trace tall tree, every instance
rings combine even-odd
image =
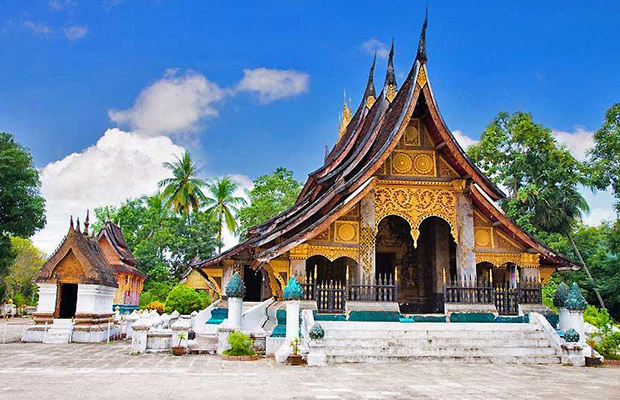
[[[236,218],[239,208],[247,204],[244,198],[235,196],[235,192],[239,189],[238,183],[228,177],[216,178],[207,185],[207,191],[208,195],[205,201],[207,207],[206,212],[214,223],[218,225],[218,238],[220,241],[219,250],[221,253],[222,245],[223,228],[226,227],[230,233],[235,233],[237,230],[237,222]]]
[[[7,269],[16,255],[11,249],[9,235],[27,238],[31,236],[39,229],[43,228],[45,224],[45,202],[39,191],[40,184],[38,171],[34,167],[32,158],[29,151],[14,141],[13,136],[7,133],[0,132],[0,277],[4,276]],[[1,299],[4,293],[0,293]]]
[[[473,161],[482,167],[495,182],[508,189],[508,197],[500,203],[508,215],[534,234],[540,237],[546,233],[556,233],[566,236],[572,245],[575,254],[582,263],[589,278],[593,279],[571,235],[576,226],[581,220],[583,213],[589,211],[587,203],[579,191],[579,184],[587,183],[583,173],[584,166],[565,148],[558,145],[550,129],[533,122],[531,114],[518,111],[511,115],[506,112],[500,112],[483,133],[480,142],[470,148],[468,152]],[[604,303],[595,284],[594,289],[602,307]]]
[[[205,185],[204,181],[195,177],[198,170],[196,166],[192,161],[189,153],[185,152],[181,158],[176,157],[176,160],[171,163],[167,162],[162,165],[172,172],[173,177],[164,179],[159,182],[159,187],[164,188],[162,195],[169,207],[171,204],[175,212],[186,216],[188,223],[190,222],[190,211],[200,209],[201,201],[205,200],[205,196],[201,189]]]
[[[34,246],[30,240],[17,237],[11,237],[11,245],[16,257],[11,265],[5,278],[6,292],[8,297],[12,297],[19,293],[25,296],[32,296],[35,292],[33,287],[34,281],[45,261],[45,253]]]
[[[292,171],[283,167],[279,167],[270,175],[263,175],[255,179],[253,188],[249,191],[250,205],[242,208],[239,212],[239,219],[240,223],[239,232],[241,237],[245,236],[251,227],[266,221],[291,207],[294,203],[301,190],[301,183],[294,179]]]
[[[611,188],[616,199],[615,207],[618,214],[620,214],[620,102],[611,106],[607,111],[603,125],[594,135],[595,146],[589,151],[589,158],[592,175],[593,185],[599,189],[603,190]]]

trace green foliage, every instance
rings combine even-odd
[[[207,185],[208,197],[204,200],[207,207],[206,212],[212,222],[218,225],[218,238],[220,241],[220,253],[221,251],[222,233],[224,226],[232,233],[237,232],[237,222],[236,218],[240,207],[244,206],[247,204],[244,198],[235,196],[235,192],[239,189],[238,183],[233,180],[229,177],[225,177],[220,179],[215,179]]]
[[[595,146],[589,151],[589,166],[591,170],[591,183],[599,189],[603,190],[611,187],[616,199],[616,211],[620,214],[620,103],[612,105],[607,111],[603,125],[594,135]]]
[[[241,209],[239,213],[240,226],[239,231],[242,237],[246,236],[249,229],[254,226],[266,221],[291,207],[294,203],[301,190],[301,183],[297,181],[293,178],[293,172],[283,167],[279,167],[270,175],[263,175],[254,180],[254,188],[248,193],[250,198],[250,205]]]
[[[182,314],[189,314],[195,311],[200,311],[208,306],[208,297],[203,294],[201,294],[194,289],[189,287],[184,284],[179,284],[171,290],[166,299],[164,309],[166,313],[170,313],[177,311]]]
[[[554,304],[554,297],[557,290],[558,286],[559,277],[554,274],[551,279],[542,286],[542,294],[543,304],[552,310],[556,311],[556,307]]]
[[[584,321],[590,324],[595,326],[600,329],[607,326],[612,323],[611,319],[608,312],[606,308],[597,308],[592,305],[588,305],[584,312]]]
[[[39,191],[40,185],[39,174],[33,163],[32,157],[29,151],[14,141],[12,134],[0,132],[0,278],[2,278],[13,261],[15,254],[11,249],[9,235],[27,238],[31,236],[45,225],[45,202]],[[4,296],[4,287],[0,295]]]
[[[246,334],[240,331],[232,331],[228,337],[228,341],[230,348],[222,352],[226,355],[237,356],[243,356],[252,355],[256,354],[252,348],[254,341]]]
[[[159,187],[164,189],[162,195],[166,202],[166,207],[172,205],[174,211],[184,215],[189,216],[191,210],[199,210],[201,202],[205,200],[205,196],[201,189],[206,184],[195,176],[198,170],[192,161],[189,153],[185,152],[181,158],[176,157],[176,160],[171,163],[167,162],[163,164],[165,168],[169,169],[172,173],[173,177],[164,179],[159,182]]]
[[[16,293],[12,298],[13,302],[15,306],[20,307],[24,305],[27,305],[28,301],[25,295],[21,293]]]
[[[124,236],[129,247],[137,261],[137,266],[139,270],[146,274],[147,278],[145,282],[144,291],[150,291],[154,284],[160,283],[167,287],[166,292],[170,289],[173,283],[179,279],[191,261],[197,257],[202,259],[211,257],[214,253],[218,242],[215,236],[217,228],[202,211],[193,212],[188,216],[180,215],[172,212],[165,206],[165,202],[161,195],[128,200],[119,207],[105,207],[95,209],[96,222],[92,225],[98,230],[108,218],[120,225]],[[164,301],[166,297],[155,294],[152,299]]]
[[[469,148],[468,152],[472,160],[484,170],[494,182],[507,188],[510,196],[500,204],[507,214],[526,229],[535,234],[541,231],[552,233],[569,234],[589,206],[579,191],[578,185],[586,182],[583,172],[584,167],[565,147],[559,146],[552,134],[551,130],[533,122],[531,114],[517,111],[511,115],[501,111],[485,130],[479,143]]]
[[[14,259],[9,267],[3,282],[6,289],[6,296],[15,299],[16,295],[20,295],[27,299],[32,299],[36,291],[36,286],[34,282],[41,268],[45,261],[45,254],[33,245],[30,240],[17,237],[11,237],[11,250],[14,255]]]
[[[300,341],[299,337],[295,337],[289,344],[290,348],[291,346],[292,354],[295,355],[299,355],[300,353]]]

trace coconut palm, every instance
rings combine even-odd
[[[199,209],[202,203],[206,198],[200,187],[205,187],[205,182],[195,177],[197,169],[188,152],[185,152],[181,158],[177,157],[172,163],[167,162],[162,165],[172,172],[173,177],[164,179],[159,182],[159,187],[163,189],[162,196],[165,200],[168,207],[172,205],[173,210],[178,213],[186,215],[188,223],[191,223],[190,218],[190,211]]]
[[[239,188],[238,183],[228,177],[216,178],[207,185],[207,197],[205,201],[207,208],[206,212],[210,219],[218,225],[218,238],[220,242],[219,250],[221,253],[222,245],[222,233],[224,226],[232,233],[237,232],[237,222],[236,217],[240,207],[247,205],[247,203],[243,197],[236,197],[235,193]]]

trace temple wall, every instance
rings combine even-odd
[[[57,290],[58,285],[51,283],[38,283],[39,291],[39,299],[37,305],[37,313],[55,313],[56,304]]]
[[[116,288],[102,285],[84,284],[78,284],[77,304],[76,309],[76,314],[103,313],[111,313],[112,311],[114,295]]]

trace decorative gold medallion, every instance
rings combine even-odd
[[[405,153],[395,153],[393,160],[393,167],[398,173],[403,174],[410,172],[413,165],[413,163],[409,155]]]

